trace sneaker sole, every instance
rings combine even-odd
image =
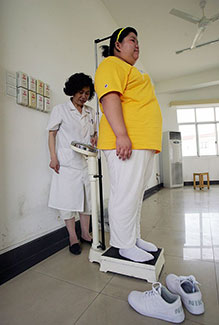
[[[194,315],[199,315],[204,314],[205,311],[204,308],[201,310],[197,311],[190,309],[183,303],[183,305],[186,309],[187,311]]]
[[[180,317],[176,318],[172,319],[174,318],[167,317],[166,315],[160,316],[162,315],[156,315],[156,316],[152,314],[147,314],[143,312],[142,311],[135,308],[132,304],[132,303],[129,302],[130,306],[136,311],[142,315],[145,316],[153,318],[155,318],[163,320],[174,323],[182,323],[184,321],[185,317],[185,315],[181,315]]]

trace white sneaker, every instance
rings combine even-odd
[[[137,291],[133,291],[129,294],[128,299],[129,304],[138,312],[143,315],[146,316],[157,318],[171,322],[176,323],[180,323],[184,321],[185,315],[182,306],[181,300],[179,296],[171,293],[159,282],[152,283],[152,290],[150,291],[141,292]]]
[[[187,310],[191,313],[197,315],[204,313],[204,304],[202,300],[202,295],[198,286],[196,285],[200,283],[198,283],[193,275],[187,276],[178,276],[174,274],[169,274],[166,278],[166,284],[168,289],[173,293],[180,295],[183,303]]]

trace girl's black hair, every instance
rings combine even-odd
[[[102,55],[103,57],[114,56],[114,52],[115,44],[117,40],[117,37],[119,33],[122,29],[123,28],[119,28],[111,35],[109,47],[108,45],[105,45],[101,46],[102,51]],[[130,33],[133,32],[136,36],[138,35],[136,30],[132,27],[126,27],[121,33],[118,40],[120,42],[122,42],[125,37]]]
[[[63,89],[64,93],[68,96],[74,96],[77,92],[81,91],[84,87],[89,87],[90,89],[90,95],[88,100],[90,100],[93,98],[94,94],[94,86],[92,78],[90,76],[86,75],[83,73],[76,73],[69,77],[69,79],[65,82],[65,86]]]

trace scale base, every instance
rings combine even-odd
[[[146,280],[152,283],[157,281],[164,265],[165,260],[164,257],[164,248],[159,248],[157,252],[151,254],[155,257],[153,260],[146,262],[135,262],[124,258],[119,255],[119,249],[111,247],[103,253],[98,250],[94,250],[92,247],[90,250],[89,260],[92,262],[98,262],[100,265],[100,271],[105,272],[111,272]]]
[[[95,248],[91,247],[89,253],[89,261],[92,262],[96,262],[100,264],[101,262],[102,254],[106,251],[102,252],[104,251],[99,248]]]

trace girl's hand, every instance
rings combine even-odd
[[[132,153],[132,144],[130,139],[127,134],[122,136],[117,136],[116,143],[116,155],[117,155],[119,159],[125,160],[130,158]]]

